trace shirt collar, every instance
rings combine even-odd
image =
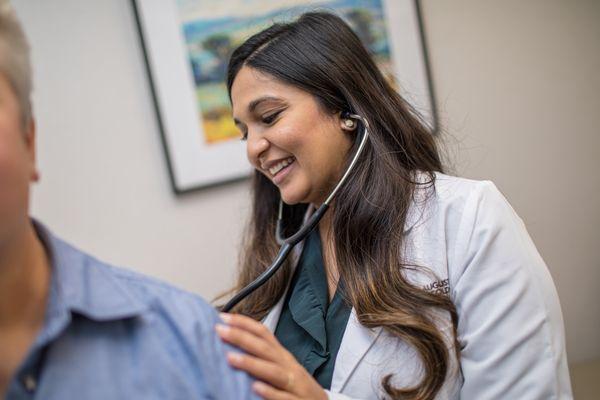
[[[111,267],[80,251],[53,235],[47,228],[37,221],[32,221],[38,236],[46,248],[52,272],[47,309],[47,319],[62,316],[70,318],[70,314],[74,313],[82,315],[92,320],[103,321],[126,319],[140,315],[149,307],[131,295],[123,284],[112,274]]]

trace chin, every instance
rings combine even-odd
[[[300,203],[302,202],[295,197],[290,197],[283,195],[281,197],[283,201],[286,205],[295,205]]]
[[[288,205],[295,205],[301,203],[306,203],[306,194],[297,191],[291,190],[287,190],[283,189],[285,190],[280,190],[280,195],[284,203]]]

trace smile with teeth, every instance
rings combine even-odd
[[[281,161],[274,166],[270,168],[269,169],[269,173],[273,176],[274,176],[284,168],[294,162],[294,157],[290,157],[286,159]]]

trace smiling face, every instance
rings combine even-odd
[[[231,93],[234,121],[247,140],[247,156],[252,165],[274,183],[279,189],[283,201],[288,204],[304,203],[321,204],[328,195],[342,175],[347,155],[352,145],[352,135],[345,130],[339,115],[327,113],[312,95],[293,86],[283,83],[271,76],[244,65],[239,71],[232,85]]]

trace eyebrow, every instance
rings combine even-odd
[[[281,101],[281,99],[277,97],[273,96],[264,96],[259,98],[252,101],[248,106],[248,111],[252,113],[261,103],[269,101]]]
[[[283,101],[279,98],[274,96],[270,96],[266,96],[260,97],[250,102],[248,106],[248,111],[249,113],[253,113],[259,105],[265,102],[270,101]],[[242,123],[236,118],[234,118],[234,121],[235,125],[239,125]]]

